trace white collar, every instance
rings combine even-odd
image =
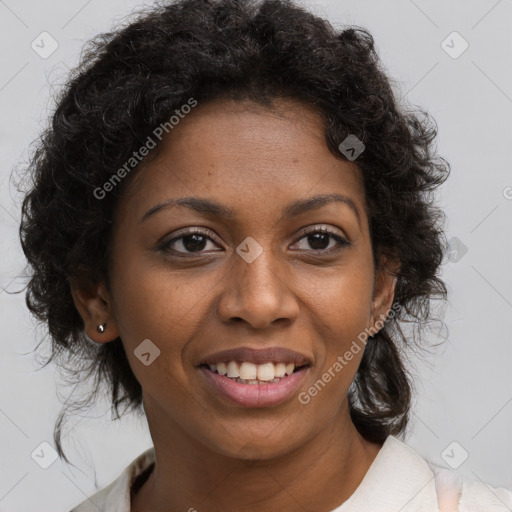
[[[435,476],[428,462],[406,444],[390,434],[384,443],[362,481],[350,498],[331,512],[431,512],[438,509],[435,485]]]

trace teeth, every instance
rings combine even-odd
[[[244,362],[240,364],[238,371],[238,377],[244,380],[253,380],[257,378],[258,370],[258,366],[252,363],[248,362]]]
[[[238,363],[235,361],[229,361],[227,367],[227,377],[231,378],[235,378],[239,377],[239,372]]]
[[[250,362],[243,362],[239,365],[237,361],[230,361],[228,362],[223,362],[208,365],[211,371],[219,373],[233,379],[241,379],[244,381],[257,381],[270,382],[288,375],[292,374],[295,368],[295,363],[275,363],[270,362],[258,365]]]
[[[285,366],[285,373],[288,375],[292,373],[293,373],[294,369],[295,369],[295,365],[292,363],[290,363]]]
[[[270,381],[274,379],[275,377],[275,367],[273,363],[267,363],[259,365],[258,364],[257,371],[257,379],[261,381]],[[243,378],[242,374],[240,378]]]
[[[279,363],[275,365],[275,377],[284,377],[286,374],[286,365],[283,363]]]

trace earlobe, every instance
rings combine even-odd
[[[111,341],[119,336],[118,328],[113,315],[111,298],[104,281],[89,285],[80,285],[75,282],[70,282],[70,290],[75,305],[84,323],[86,333],[89,338],[98,343],[102,343]]]

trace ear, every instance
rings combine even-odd
[[[111,297],[105,282],[102,281],[98,283],[89,285],[79,284],[75,282],[70,282],[70,288],[74,303],[84,323],[87,336],[96,342],[101,343],[111,341],[119,336],[118,328],[114,318]],[[98,331],[98,325],[106,323],[105,331],[101,332]]]
[[[373,290],[371,314],[371,327],[375,327],[377,331],[381,329],[384,321],[392,307],[397,279],[397,275],[400,268],[400,262],[395,254],[386,253],[380,256],[380,263],[375,272],[374,290]],[[377,323],[380,327],[376,326]]]

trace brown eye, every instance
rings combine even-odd
[[[306,233],[300,240],[305,240],[310,247],[303,247],[304,250],[323,251],[330,252],[333,246],[329,247],[330,242],[333,240],[338,243],[338,249],[344,246],[352,245],[349,242],[332,230],[325,228],[317,228]]]
[[[182,254],[200,253],[204,251],[208,251],[214,249],[214,246],[207,250],[208,242],[214,243],[211,237],[205,232],[197,230],[190,230],[177,237],[175,237],[161,245],[160,250]]]

